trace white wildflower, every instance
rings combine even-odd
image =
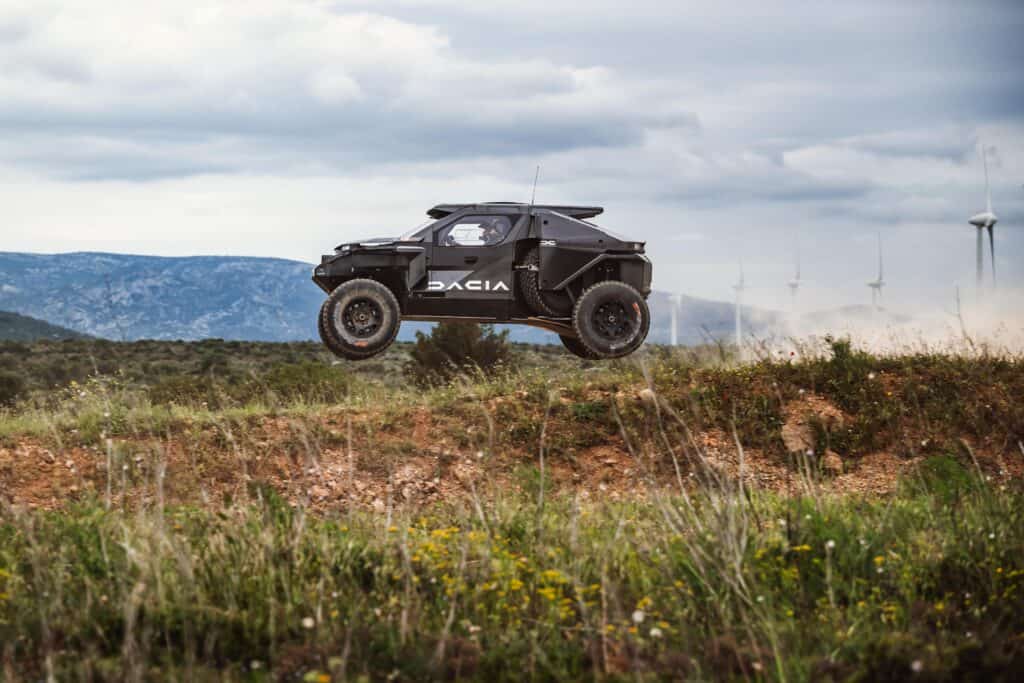
[[[923,664],[921,660],[914,660],[911,664],[911,670],[915,673],[920,673],[923,669]]]
[[[663,634],[661,629],[657,627],[652,627],[650,630],[650,637],[656,639],[661,638]]]
[[[643,610],[637,609],[632,614],[632,621],[637,624],[639,624],[643,622],[645,618],[645,614]]]
[[[831,550],[835,549],[836,545],[835,541],[831,539],[829,539],[826,543],[826,549]]]
[[[311,617],[306,617],[302,619],[301,623],[303,627],[308,630],[314,628],[315,624],[315,620]]]

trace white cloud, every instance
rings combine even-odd
[[[313,161],[337,165],[434,156],[443,151],[462,157],[528,148],[616,144],[638,139],[646,127],[692,124],[692,117],[662,84],[624,77],[610,69],[538,59],[471,58],[461,55],[438,29],[368,12],[339,12],[320,2],[265,1],[196,6],[177,2],[139,3],[126,7],[118,3],[39,3],[6,11],[5,24],[12,36],[0,50],[0,127],[21,135],[38,134],[75,148],[74,157],[84,158],[95,149],[97,162],[88,177],[125,177],[209,171],[211,166],[194,157],[194,142],[216,148],[216,168],[246,171],[256,155],[285,172]],[[79,163],[63,168],[64,155],[45,145],[22,145],[8,161],[29,164],[50,175],[78,175]],[[170,164],[167,158],[183,141],[181,158]]]

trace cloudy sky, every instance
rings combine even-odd
[[[46,252],[86,250],[157,254],[245,254],[313,260],[342,240],[397,233],[421,221],[428,206],[445,201],[528,200],[536,164],[542,165],[537,201],[605,205],[604,225],[649,242],[657,288],[727,299],[742,259],[754,304],[785,308],[797,239],[802,255],[806,306],[868,301],[877,232],[884,234],[888,302],[904,309],[952,299],[953,282],[973,283],[974,235],[965,218],[984,207],[984,180],[979,150],[987,148],[997,228],[997,267],[1002,284],[1024,284],[1024,2],[729,2],[469,0],[166,2],[4,0],[0,13],[0,250]]]

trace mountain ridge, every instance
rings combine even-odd
[[[232,340],[287,341],[317,339],[316,316],[325,295],[310,279],[313,264],[275,257],[198,255],[174,257],[82,251],[53,254],[0,252],[0,308],[90,335],[118,340],[152,339],[189,340],[215,337]],[[679,309],[680,343],[695,344],[732,337],[734,304],[683,296]],[[650,341],[664,343],[670,341],[670,301],[668,293],[656,291],[648,298],[652,313]],[[745,329],[754,334],[768,329],[782,320],[780,314],[744,306]],[[532,343],[559,343],[555,334],[524,325],[497,326],[510,331],[511,340]],[[430,323],[404,322],[398,338],[408,340],[430,328]]]

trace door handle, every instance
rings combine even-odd
[[[464,258],[464,262],[468,264],[476,263],[478,261],[478,257],[476,256],[465,256]]]

